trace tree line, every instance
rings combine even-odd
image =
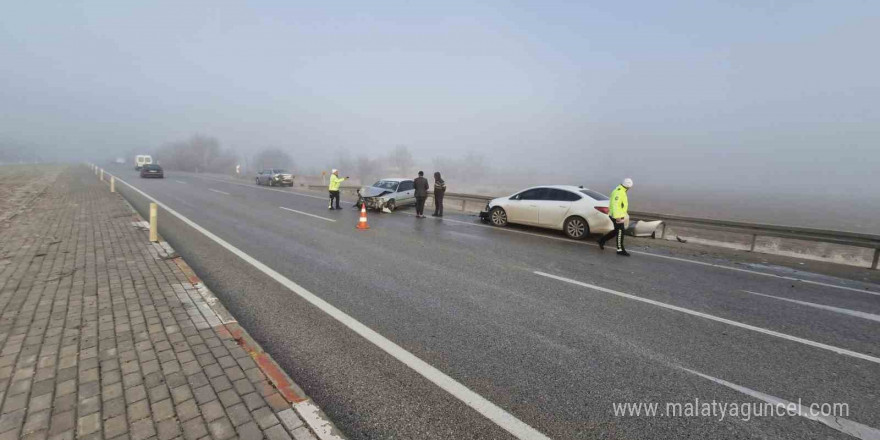
[[[241,165],[241,174],[252,174],[266,168],[278,168],[287,170],[295,174],[317,175],[335,168],[365,184],[387,177],[412,177],[420,170],[424,170],[429,177],[436,171],[440,171],[445,178],[461,182],[475,182],[483,179],[492,172],[484,155],[470,152],[460,157],[425,157],[417,159],[406,145],[396,146],[384,154],[362,155],[354,156],[345,151],[338,151],[333,161],[327,161],[322,169],[312,166],[299,166],[293,155],[281,148],[265,148],[250,156],[243,155],[233,149],[222,147],[218,138],[201,135],[195,135],[187,139],[166,143],[155,151],[155,158],[164,167],[170,170],[196,172],[233,173],[237,165]]]

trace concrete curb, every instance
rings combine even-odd
[[[152,243],[158,257],[172,261],[179,267],[204,300],[208,310],[201,310],[221,338],[233,340],[252,357],[258,367],[301,419],[312,433],[320,440],[347,440],[345,436],[323,412],[263,349],[236,320],[220,301],[200,279],[194,271],[172,247],[160,237],[159,243]],[[279,413],[282,423],[295,438],[300,438],[293,432],[302,426],[296,417],[283,417],[286,410]],[[133,213],[133,225],[138,226],[146,223],[138,212],[120,193],[120,197]],[[211,314],[216,319],[211,319]]]

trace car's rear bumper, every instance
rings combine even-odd
[[[605,234],[613,230],[614,230],[614,222],[609,216],[605,215],[601,215],[589,219],[590,231],[591,234]]]
[[[141,177],[146,178],[164,178],[164,173],[145,173],[141,174]]]
[[[490,212],[488,211],[482,211],[479,213],[479,217],[482,221],[487,222],[490,220]]]

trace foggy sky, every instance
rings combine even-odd
[[[408,145],[419,164],[430,165],[432,157],[480,152],[501,172],[557,177],[553,183],[569,180],[608,181],[630,175],[638,185],[777,189],[781,191],[830,194],[855,188],[876,198],[880,185],[868,183],[880,167],[880,57],[876,56],[880,32],[880,1],[582,2],[549,1],[307,2],[281,0],[260,2],[204,1],[166,2],[4,2],[0,8],[0,140],[47,146],[60,157],[100,159],[137,148],[150,151],[162,144],[200,134],[218,137],[224,146],[250,153],[265,147],[284,147],[306,166],[325,166],[341,149],[354,155],[383,153],[398,145]]]

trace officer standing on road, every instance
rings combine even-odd
[[[423,213],[426,200],[428,195],[429,185],[428,180],[424,176],[424,172],[419,170],[418,177],[414,180],[414,184],[416,203],[416,218],[425,218]]]
[[[434,189],[434,202],[435,210],[432,216],[439,217],[443,217],[443,201],[446,189],[446,185],[439,172],[435,172],[434,175],[435,182]]]
[[[625,218],[627,214],[628,206],[628,201],[627,192],[633,185],[633,181],[629,178],[625,178],[622,183],[615,188],[611,194],[610,198],[608,214],[612,221],[614,226],[613,230],[601,238],[598,243],[600,248],[604,250],[604,244],[609,240],[616,236],[617,240],[617,254],[623,256],[631,256],[626,251],[624,247],[624,240]]]
[[[341,178],[338,175],[338,170],[333,168],[330,178],[329,190],[330,200],[329,210],[337,209],[341,209],[340,204],[340,192],[339,190],[341,183],[349,177]],[[334,198],[335,200],[335,209],[334,206]]]

